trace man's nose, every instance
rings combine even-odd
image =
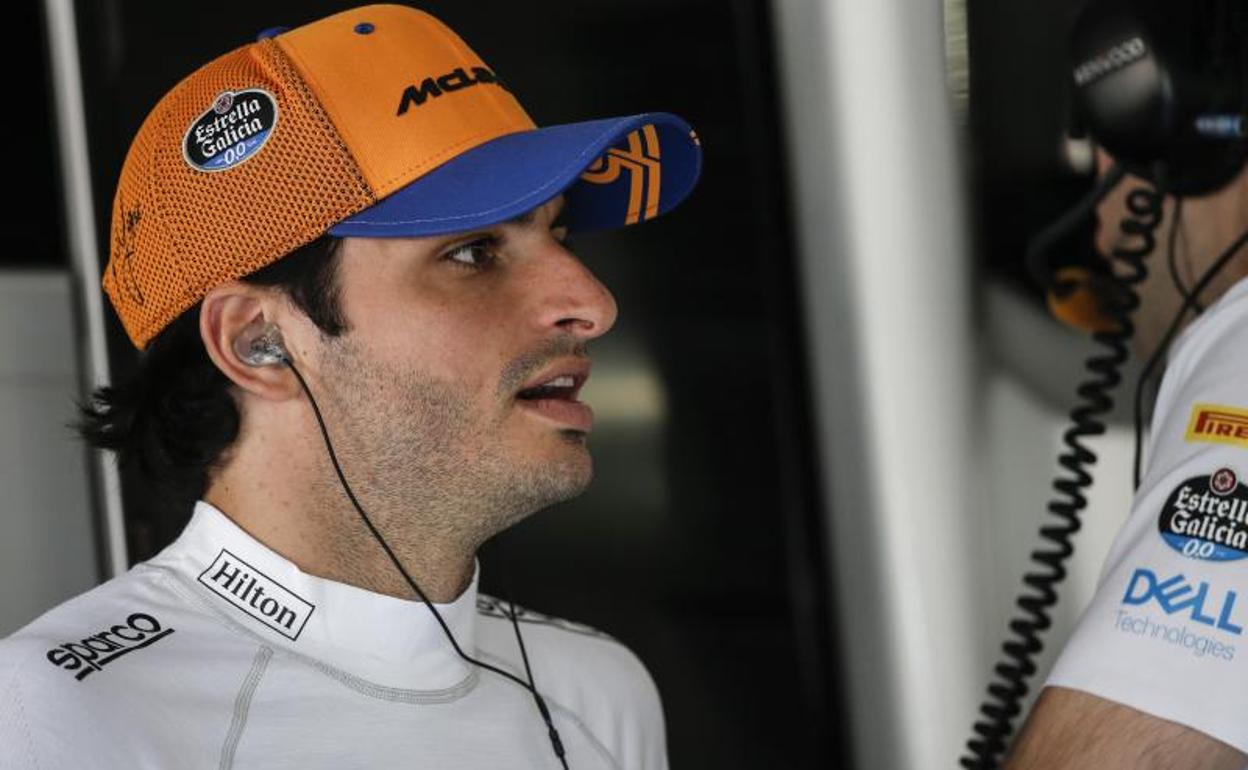
[[[535,276],[542,299],[539,322],[544,329],[555,326],[585,339],[601,336],[613,326],[618,313],[616,301],[611,293],[576,255],[555,241],[544,252],[539,276]]]

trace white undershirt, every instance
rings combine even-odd
[[[222,512],[201,499],[181,536],[156,557],[48,612],[0,643],[0,768],[343,768],[347,767],[510,768],[560,768],[532,694],[515,682],[461,660],[424,602],[399,599],[309,575],[250,536]],[[663,713],[657,687],[639,658],[620,642],[592,628],[516,607],[530,663],[574,770],[667,767]],[[478,594],[479,559],[470,586],[455,601],[435,605],[465,653],[528,680],[512,626],[492,597]]]

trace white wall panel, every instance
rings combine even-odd
[[[7,635],[60,601],[95,585],[99,571],[88,485],[87,452],[65,424],[73,419],[73,399],[77,394],[76,348],[71,329],[70,277],[64,272],[26,272],[0,271],[0,636]]]

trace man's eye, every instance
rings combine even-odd
[[[483,270],[493,265],[497,257],[494,250],[496,246],[495,239],[486,237],[458,246],[446,253],[444,257],[458,266],[471,270]]]

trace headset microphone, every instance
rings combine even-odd
[[[1078,266],[1067,266],[1058,269],[1054,274],[1055,283],[1046,296],[1047,307],[1053,316],[1067,325],[1093,333],[1113,331],[1119,324],[1108,310],[1116,300],[1112,297],[1121,289],[1115,280],[1101,272]]]
[[[513,602],[508,598],[509,611],[529,681],[525,682],[511,673],[471,657],[464,653],[442,617],[402,564],[365,512],[347,482],[335,453],[319,408],[304,379],[295,367],[284,345],[279,327],[271,322],[257,320],[248,325],[234,340],[233,349],[243,363],[255,367],[283,364],[288,367],[298,380],[308,398],[324,439],[330,458],[344,491],[366,526],[411,588],[428,607],[461,658],[481,668],[489,670],[510,679],[531,692],[546,726],[553,749],[565,770],[568,766],[563,745],[551,718],[547,705],[535,686],[532,671],[521,635]]]
[[[1096,205],[1122,181],[1126,172],[1121,166],[1115,165],[1072,207],[1054,222],[1035,235],[1029,242],[1024,258],[1024,263],[1034,282],[1046,288],[1046,301],[1051,312],[1059,319],[1075,327],[1091,332],[1109,332],[1119,327],[1119,321],[1110,308],[1119,307],[1123,299],[1121,287],[1107,266],[1067,266],[1055,271],[1050,261],[1054,246],[1069,234],[1091,215]]]

